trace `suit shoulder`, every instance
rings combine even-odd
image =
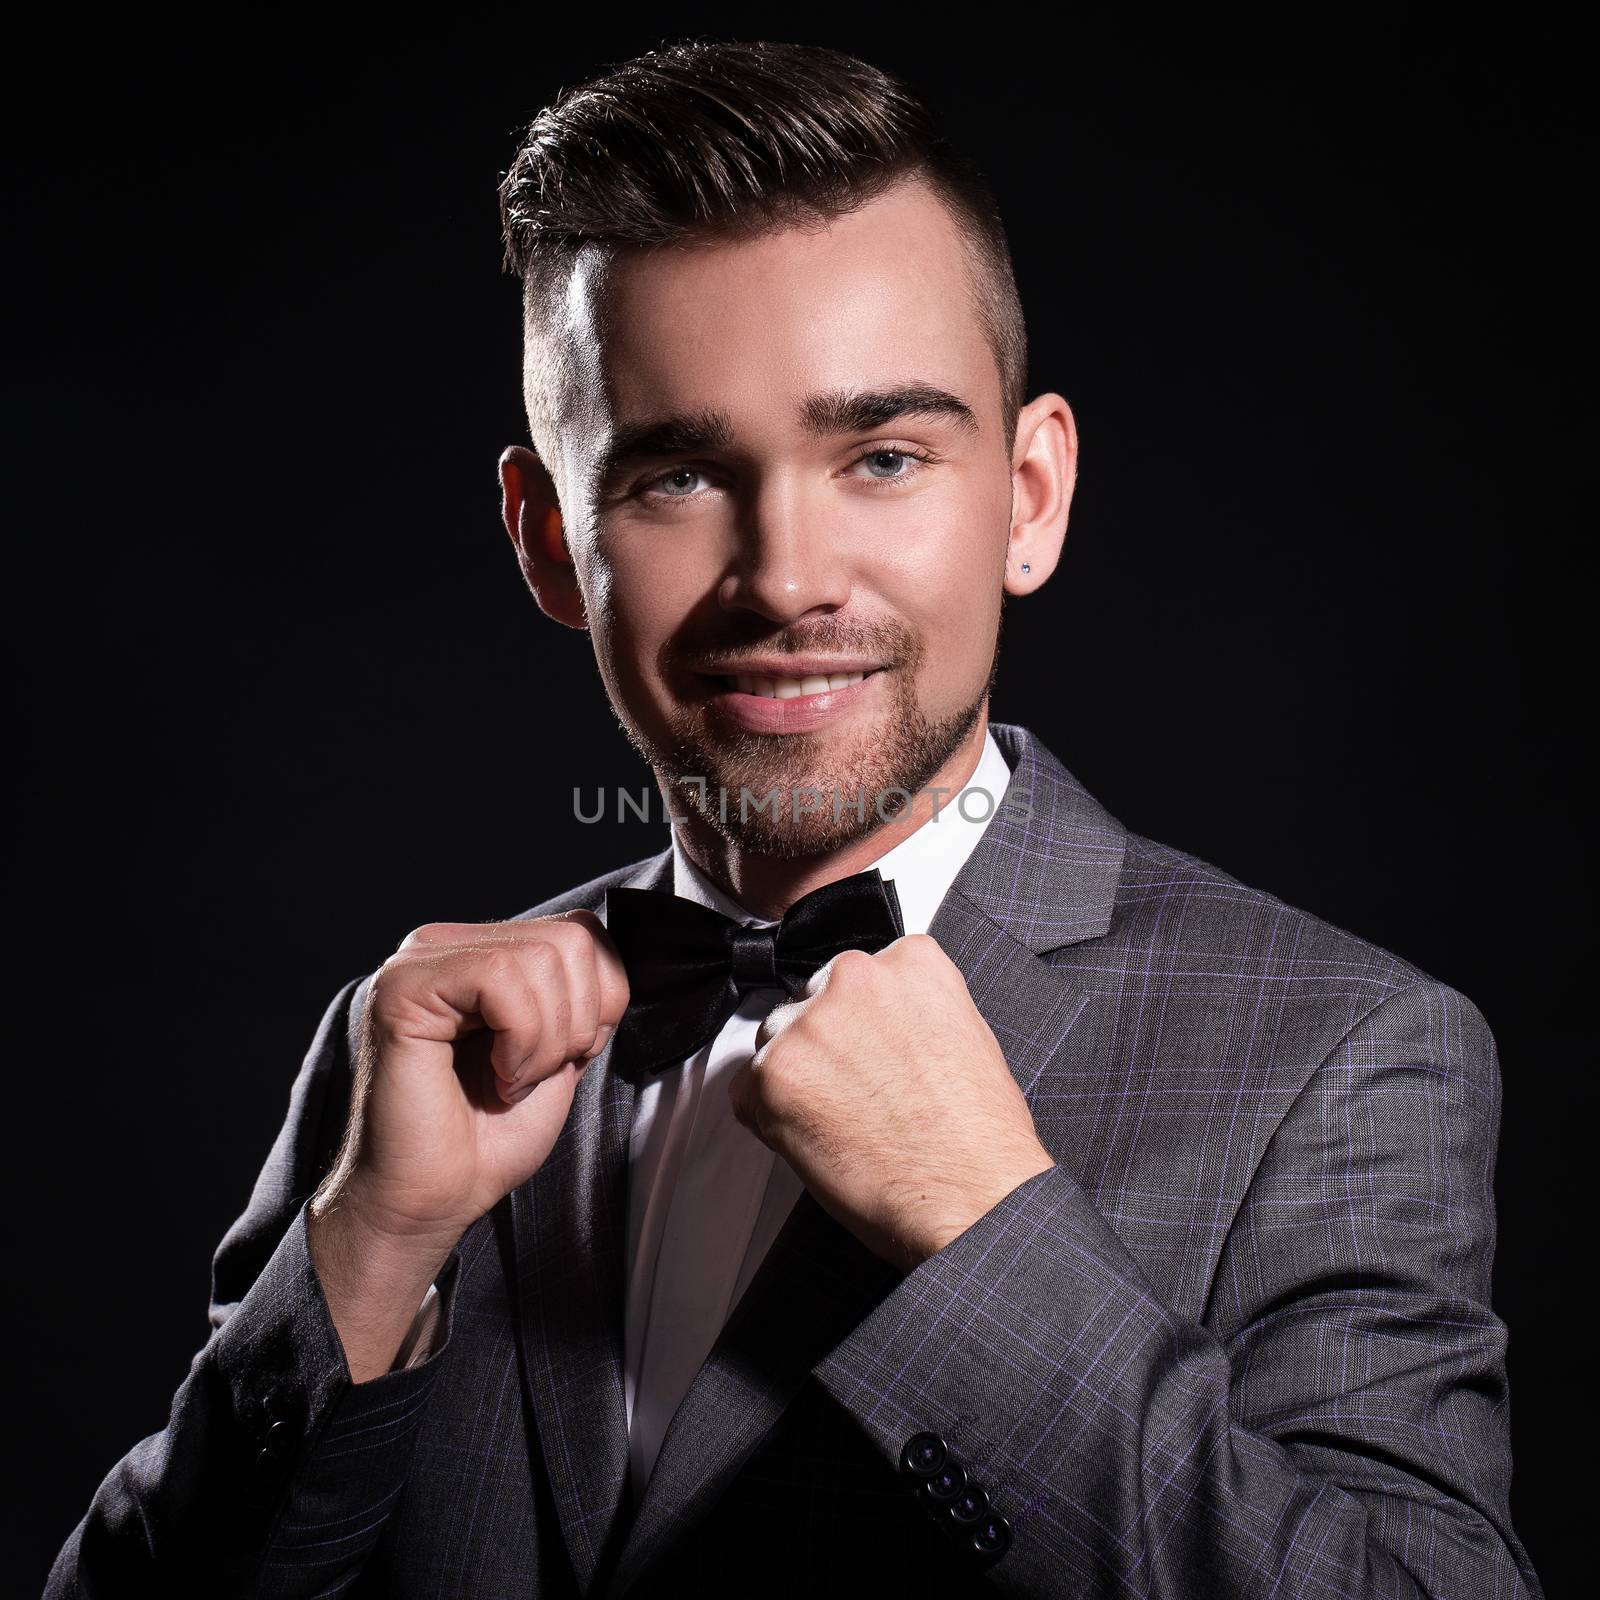
[[[1499,1098],[1499,1065],[1492,1027],[1474,1001],[1454,986],[1380,945],[1265,890],[1252,887],[1201,857],[1129,832],[1111,929],[1099,943],[1100,984],[1126,997],[1135,978],[1141,987],[1164,986],[1214,1021],[1223,1033],[1277,1061],[1309,1067],[1345,1048],[1373,1060],[1388,1052],[1446,1063],[1465,1094],[1491,1113]]]
[[[1193,854],[1129,832],[1113,927],[1123,923],[1126,935],[1143,934],[1154,941],[1202,945],[1232,955],[1262,960],[1333,960],[1350,969],[1373,974],[1394,990],[1437,981],[1419,966],[1373,942],[1267,890],[1246,884],[1219,866]]]

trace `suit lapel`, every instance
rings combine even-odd
[[[587,1594],[623,1506],[629,1458],[624,1387],[623,1328],[628,1205],[628,1154],[636,1091],[628,1079],[610,1069],[609,1047],[585,1070],[561,1134],[537,1175],[512,1192],[512,1219],[516,1246],[518,1326],[526,1384],[559,1520],[580,1591]],[[671,888],[671,851],[650,860],[628,882],[629,887]]]
[[[1013,769],[1008,811],[997,814],[940,907],[929,931],[958,967],[1030,1104],[1044,1074],[1068,1050],[1068,1034],[1089,1000],[1088,990],[1065,969],[1045,963],[1038,953],[1102,934],[1109,926],[1123,852],[1123,829],[1022,730],[997,725],[994,731]],[[899,1270],[880,1260],[804,1192],[672,1418],[631,1528],[601,1589],[618,1597],[661,1563],[703,1518],[778,1423],[811,1374],[903,1279]]]

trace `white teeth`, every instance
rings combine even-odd
[[[814,675],[803,678],[786,677],[772,678],[748,674],[738,674],[732,680],[735,687],[740,692],[767,698],[787,699],[824,693],[862,682],[866,674],[863,670],[825,675]]]

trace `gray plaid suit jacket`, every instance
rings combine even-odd
[[[290,1095],[288,1115],[250,1199],[214,1255],[210,1335],[174,1400],[169,1423],[113,1467],[54,1565],[47,1595],[514,1597],[841,1593],[1046,1596],[1535,1596],[1541,1591],[1510,1523],[1505,1330],[1489,1306],[1500,1080],[1492,1035],[1471,1001],[1405,962],[1182,853],[1128,832],[1024,729],[996,726],[1023,818],[999,811],[932,924],[999,1040],[1056,1166],[1026,1182],[909,1275],[886,1266],[804,1194],[673,1419],[637,1515],[630,1513],[622,1374],[623,1261],[632,1087],[598,1058],[542,1171],[467,1230],[441,1274],[443,1345],[421,1366],[353,1386],[306,1249],[305,1210],[349,1115],[350,1033],[366,980],[350,982],[332,1001]],[[998,1560],[974,1555],[971,1535],[912,1489],[902,1452],[925,1432],[1011,1531]],[[524,913],[601,906],[611,884],[670,888],[670,852]]]

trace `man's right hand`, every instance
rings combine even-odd
[[[313,1259],[355,1382],[387,1372],[424,1291],[466,1228],[540,1168],[561,1132],[584,1068],[604,1047],[626,1009],[629,991],[621,961],[597,917],[583,910],[556,917],[498,923],[429,925],[413,931],[373,977],[360,1027],[350,1118],[338,1159],[307,1208]]]

